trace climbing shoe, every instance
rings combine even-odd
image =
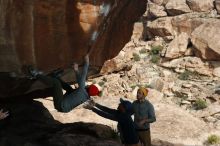
[[[32,67],[34,66],[28,66],[27,69],[30,76],[34,79],[35,79],[37,75],[41,75],[44,73],[34,68]]]

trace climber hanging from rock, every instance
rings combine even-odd
[[[50,76],[43,75],[43,73],[31,67],[28,68],[29,72],[33,78],[35,78],[52,87],[52,94],[54,102],[54,107],[60,112],[68,112],[75,108],[77,106],[85,102],[90,99],[90,96],[95,96],[99,94],[99,90],[96,86],[92,84],[92,85],[86,87],[85,83],[89,65],[89,57],[88,53],[85,57],[85,59],[83,69],[81,73],[80,73],[78,68],[78,64],[76,63],[72,66],[75,72],[77,82],[79,87],[77,89],[73,89],[70,85],[66,83],[59,78],[59,75],[53,74],[52,73],[52,77]],[[66,90],[66,94],[63,94],[62,89]]]

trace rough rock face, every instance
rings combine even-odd
[[[189,6],[191,10],[199,12],[205,12],[210,11],[212,10],[214,6],[213,4],[213,0],[201,0],[203,1],[199,0],[186,0],[186,2]]]
[[[58,68],[68,69],[71,63],[76,62],[81,63],[84,56],[88,51],[91,53],[90,58],[90,64],[92,69],[99,70],[105,61],[115,56],[130,39],[134,22],[138,20],[141,15],[145,12],[147,0],[118,0],[114,1],[110,0],[85,0],[81,1],[71,0],[57,0],[53,1],[47,0],[41,0],[37,1],[31,0],[13,0],[9,1],[5,0],[0,0],[0,72],[11,72],[15,72],[16,74],[11,74],[7,76],[13,76],[24,77],[23,67],[27,65],[32,65],[46,73]],[[0,93],[0,97],[5,97],[9,94],[14,96],[26,91],[28,89],[15,80],[21,80],[21,82],[26,82],[21,79],[5,79],[0,73],[0,90],[7,93],[5,94]],[[72,81],[72,77],[71,79],[67,79],[67,81]],[[92,46],[89,51],[88,46]],[[26,85],[29,87],[31,83]],[[17,89],[21,87],[23,89]],[[13,80],[13,82],[8,81]]]
[[[174,16],[172,20],[172,24],[174,31],[175,29],[176,34],[178,34],[182,32],[184,32],[188,34],[188,35],[192,35],[191,34],[194,30],[196,28],[202,24],[208,21],[207,19],[203,18],[204,17],[202,13],[190,13],[181,15],[177,16]]]
[[[157,36],[164,37],[166,36],[177,35],[183,32],[187,33],[188,35],[192,35],[191,34],[194,30],[196,28],[202,24],[207,22],[215,20],[215,19],[210,18],[208,19],[202,18],[207,14],[191,13],[187,13],[189,14],[184,14],[172,17],[165,17],[159,18],[147,24],[147,33],[150,38]],[[209,16],[208,14],[207,18]]]
[[[193,72],[197,72],[199,74],[208,76],[212,76],[212,70],[213,69],[209,68],[209,65],[204,63],[200,58],[194,57],[182,57],[184,58],[173,59],[172,61],[166,62],[161,64],[161,66],[168,68],[172,68],[175,71],[180,73],[186,70],[187,69]]]
[[[149,38],[153,38],[155,36],[159,36],[163,37],[170,36],[174,35],[174,33],[171,22],[172,20],[172,18],[168,17],[161,17],[163,18],[159,18],[154,21],[150,22],[149,21],[146,27],[147,31],[146,34],[147,32],[147,37]]]
[[[184,55],[187,49],[188,42],[189,40],[189,36],[185,33],[181,33],[180,35],[175,38],[174,39],[169,45],[166,51],[165,57],[170,58],[176,58],[181,56]]]
[[[220,14],[220,0],[215,0],[215,6],[217,10],[218,14]]]
[[[190,10],[188,6],[185,2],[185,0],[169,0],[169,1],[165,6],[166,9],[169,15],[173,16],[185,13],[190,12]]]
[[[118,0],[114,1],[110,0],[100,0],[96,1],[90,0],[79,1],[73,0],[54,0],[56,1],[42,0],[37,1],[31,0],[14,0],[8,1],[4,0],[0,0],[0,65],[1,63],[0,72],[21,72],[22,66],[31,64],[44,71],[49,71],[61,67],[67,68],[72,62],[81,60],[88,50],[88,45],[90,42],[92,46],[91,53],[91,64],[94,66],[101,66],[104,62],[106,60],[115,56],[130,38],[132,31],[133,23],[145,12],[147,0]],[[98,38],[92,42],[90,41],[95,38],[97,33]]]
[[[218,61],[216,62],[212,62],[213,68],[214,66],[213,75],[214,75],[218,77],[220,77],[220,62]]]
[[[200,56],[204,59],[209,60],[220,60],[220,44],[219,40],[220,32],[219,26],[220,28],[220,21],[211,21],[213,22],[203,24],[201,25],[193,31],[191,39],[193,46],[196,48],[198,56]]]
[[[152,2],[158,5],[162,5],[164,0],[149,0]]]
[[[150,1],[158,5],[166,5],[166,3],[170,0],[152,0]]]
[[[164,17],[162,16],[167,16],[167,12],[166,14],[165,9],[164,7],[151,2],[148,2],[148,8],[149,10],[148,11],[150,16],[149,17],[153,18]]]

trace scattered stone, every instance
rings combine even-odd
[[[181,86],[184,88],[190,88],[194,85],[187,83],[186,83]]]
[[[165,7],[169,16],[174,16],[190,12],[190,9],[186,3],[185,0],[169,0],[167,4],[166,3]]]
[[[192,72],[197,72],[199,74],[208,76],[212,76],[212,69],[209,68],[209,65],[206,65],[200,58],[196,57],[191,57],[187,56],[189,57],[178,58],[180,59],[174,59],[170,61],[162,63],[161,62],[161,66],[168,68],[173,69],[177,72],[182,73],[187,69],[188,69]]]
[[[191,102],[190,101],[182,100],[181,103],[181,105],[186,105],[184,104],[188,105],[191,105]]]
[[[207,116],[209,117],[205,117],[204,120],[206,122],[208,122],[213,123],[217,121],[217,119],[211,116]]]

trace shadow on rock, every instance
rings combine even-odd
[[[41,103],[33,100],[20,103],[0,103],[0,107],[10,110],[10,117],[1,121],[0,122],[0,145],[3,146],[120,146],[118,139],[117,133],[109,127],[104,125],[91,123],[84,123],[80,122],[76,123],[63,124],[55,120],[46,108]]]

